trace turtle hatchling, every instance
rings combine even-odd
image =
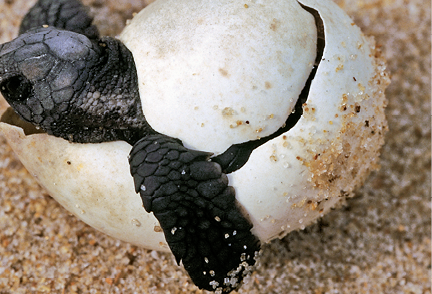
[[[86,7],[77,0],[39,0],[23,18],[17,38],[0,46],[0,91],[11,107],[1,117],[0,130],[25,166],[58,202],[85,222],[113,237],[150,249],[172,252],[178,264],[182,264],[197,287],[220,293],[228,293],[240,287],[244,278],[252,272],[262,244],[307,226],[344,201],[378,165],[379,153],[387,127],[384,111],[386,104],[384,92],[389,80],[383,60],[371,37],[366,37],[347,15],[330,0],[245,0],[157,0],[146,7],[129,22],[118,38],[101,37]]]

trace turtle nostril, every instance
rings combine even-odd
[[[22,101],[26,100],[29,96],[31,92],[32,86],[30,82],[22,75],[16,75],[7,78],[0,83],[0,90],[6,100],[11,101]]]

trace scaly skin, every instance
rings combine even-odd
[[[75,142],[99,142],[117,140],[125,140],[132,143],[150,131],[141,110],[141,105],[137,88],[137,76],[131,53],[121,42],[112,38],[103,38],[97,41],[89,39],[83,35],[51,27],[35,29],[21,35],[13,41],[0,46],[0,90],[10,105],[26,120],[40,127],[50,134]]]
[[[145,137],[136,143],[130,155],[131,172],[134,177],[136,191],[141,195],[146,211],[154,213],[164,231],[166,240],[178,263],[182,262],[194,283],[208,290],[220,289],[224,293],[228,293],[238,288],[244,276],[251,272],[253,266],[260,247],[258,239],[250,232],[252,226],[239,212],[235,198],[235,191],[233,187],[229,186],[226,174],[222,173],[220,164],[206,160],[212,153],[189,150],[179,144],[177,140],[161,135],[151,135]]]

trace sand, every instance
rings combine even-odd
[[[337,0],[338,4],[348,13],[367,35],[374,35],[387,60],[392,83],[387,90],[389,131],[382,151],[381,169],[370,176],[364,185],[342,209],[332,211],[315,224],[264,246],[262,257],[256,271],[237,293],[431,293],[431,204],[430,199],[431,135],[430,109],[431,77],[430,2],[418,0]],[[0,136],[0,293],[211,293],[195,288],[182,268],[178,267],[170,254],[142,249],[106,236],[81,222],[56,203],[36,182],[18,160],[3,138]],[[115,35],[120,32],[126,20],[145,6],[146,1],[130,0],[113,1],[87,0],[96,16],[96,22],[104,35]],[[35,0],[0,0],[0,44],[16,36],[20,19]],[[8,105],[0,95],[0,113]]]

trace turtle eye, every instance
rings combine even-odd
[[[30,82],[24,76],[20,75],[16,75],[7,78],[0,83],[0,90],[4,97],[9,101],[23,101],[27,99],[31,93],[32,86]]]

